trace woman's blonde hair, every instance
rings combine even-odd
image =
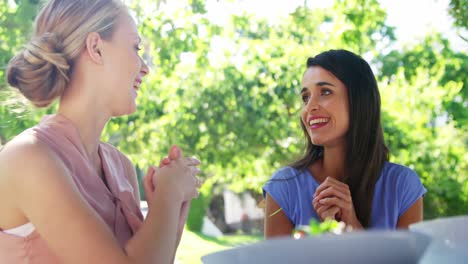
[[[16,88],[37,107],[44,107],[50,105],[56,98],[61,96],[68,84],[74,63],[85,46],[85,40],[90,32],[97,32],[104,39],[111,39],[116,22],[122,11],[126,9],[125,5],[119,0],[52,0],[47,2],[38,15],[35,22],[35,30],[32,38],[17,55],[10,60],[7,69],[7,81],[11,86]]]

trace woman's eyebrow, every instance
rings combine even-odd
[[[316,85],[319,86],[331,86],[335,87],[336,86],[332,84],[324,81],[320,81],[322,82],[317,82]]]
[[[336,86],[328,82],[322,81],[320,81],[316,83],[316,86],[329,86],[336,87]],[[308,89],[307,87],[303,87],[300,93],[302,94],[303,93],[307,91]]]

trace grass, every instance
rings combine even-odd
[[[176,264],[201,264],[201,257],[207,254],[231,248],[238,246],[252,243],[263,240],[263,236],[247,235],[226,235],[216,238],[207,236],[200,233],[190,231],[186,229],[182,237],[176,256]]]

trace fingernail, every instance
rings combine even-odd
[[[170,152],[172,151],[176,156],[180,156],[181,152],[181,149],[176,145],[172,145],[170,151]]]

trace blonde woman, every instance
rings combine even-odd
[[[102,131],[109,118],[131,114],[136,110],[135,101],[142,78],[148,74],[148,68],[138,54],[140,39],[137,28],[126,7],[119,0],[53,0],[46,3],[36,19],[34,37],[9,63],[7,70],[7,82],[17,89],[36,106],[44,107],[59,98],[59,106],[56,114],[44,117],[39,124],[25,131],[6,144],[0,154],[0,263],[27,263],[31,264],[48,263],[172,263],[188,210],[188,202],[198,195],[197,188],[201,185],[197,177],[199,161],[191,158],[184,158],[179,148],[172,147],[168,158],[158,168],[152,167],[145,177],[144,186],[149,206],[148,216],[144,221],[139,206],[139,193],[134,169],[129,159],[114,147],[100,141]]]

